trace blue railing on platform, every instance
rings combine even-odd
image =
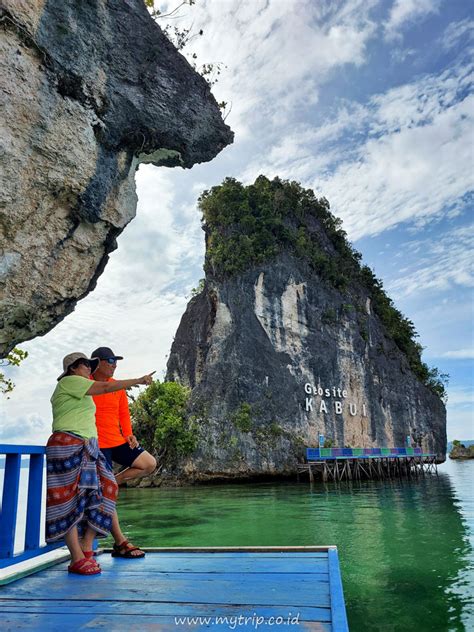
[[[306,455],[307,461],[323,460],[346,459],[387,458],[427,457],[432,457],[436,455],[424,453],[421,447],[407,448],[306,448]]]
[[[51,545],[45,545],[41,543],[41,518],[45,446],[0,445],[0,455],[5,455],[3,491],[0,518],[0,569],[36,556],[63,545],[63,543]],[[20,485],[21,460],[22,455],[29,455],[29,463],[25,535],[23,551],[15,553],[15,537],[17,529],[17,522]]]

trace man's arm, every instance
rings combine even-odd
[[[122,434],[127,441],[131,449],[138,447],[138,442],[136,438],[133,434],[127,395],[125,391],[120,391],[119,408],[119,422]]]

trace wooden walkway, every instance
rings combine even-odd
[[[298,465],[297,472],[298,481],[301,473],[308,474],[311,484],[316,479],[326,481],[356,480],[369,479],[389,479],[397,477],[412,477],[423,476],[427,473],[437,474],[437,465],[438,459],[435,454],[423,453],[422,448],[417,447],[411,448],[306,448],[306,462]]]
[[[103,552],[97,557],[103,569],[101,575],[90,577],[68,575],[65,561],[0,588],[0,618],[2,632],[20,630],[56,632],[86,630],[125,631],[129,632],[196,630],[270,630],[336,632],[348,632],[347,623],[336,547],[321,547],[259,548],[182,549],[152,549],[143,560],[116,559]]]

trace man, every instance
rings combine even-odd
[[[156,459],[141,447],[133,434],[127,396],[124,390],[113,392],[93,397],[96,407],[96,419],[99,447],[112,468],[112,462],[120,464],[125,468],[116,475],[116,480],[119,485],[128,480],[139,478],[152,473],[156,467]],[[97,358],[99,362],[92,376],[95,381],[114,381],[113,376],[116,369],[118,360],[122,360],[123,356],[116,356],[109,347],[99,347],[93,351],[90,358]],[[128,542],[121,530],[116,511],[110,528],[115,541],[113,556],[119,557],[143,557],[145,553]]]

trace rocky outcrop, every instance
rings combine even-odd
[[[167,378],[191,387],[191,410],[200,422],[199,448],[184,467],[184,475],[190,479],[235,478],[295,473],[297,464],[304,459],[304,446],[318,446],[318,435],[322,434],[336,446],[367,447],[404,446],[407,436],[443,461],[446,450],[446,410],[440,398],[415,375],[406,356],[392,338],[373,308],[370,292],[355,279],[343,290],[313,268],[304,257],[284,247],[275,257],[233,274],[212,274],[212,260],[206,263],[207,274],[204,290],[190,301],[177,331],[169,359]],[[305,229],[342,271],[344,264],[321,222],[310,216]],[[217,252],[216,235],[207,234],[208,249]],[[229,231],[237,231],[233,223]]]
[[[207,84],[175,49],[148,14],[143,0],[124,0],[120,2],[61,0],[1,0],[1,99],[2,125],[0,147],[1,180],[0,217],[0,357],[19,342],[45,333],[73,309],[77,301],[93,289],[106,264],[110,252],[116,247],[116,238],[136,213],[134,174],[140,162],[189,168],[196,163],[210,160],[233,139]]]
[[[451,452],[449,454],[449,458],[454,460],[458,459],[462,460],[465,459],[474,459],[474,445],[466,446],[461,443],[453,445]]]

